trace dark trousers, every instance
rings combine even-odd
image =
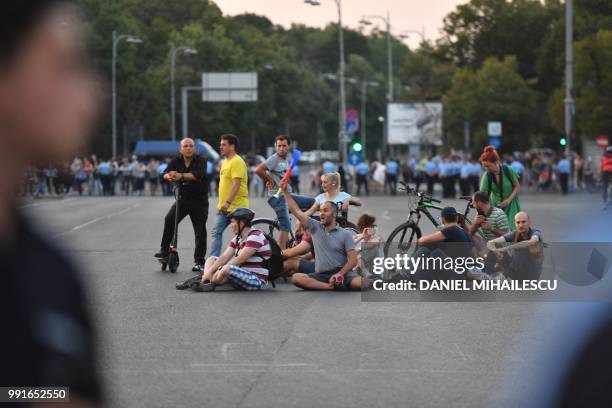
[[[356,178],[357,186],[357,193],[355,194],[360,195],[361,193],[361,188],[363,184],[365,187],[365,192],[369,197],[369,190],[367,178],[367,175],[362,175],[358,174]]]
[[[433,195],[434,191],[435,176],[426,175],[427,187],[427,194],[429,195]]]
[[[608,199],[608,193],[609,183],[612,182],[612,172],[603,172],[602,175],[602,187],[603,199],[604,203],[607,203]]]
[[[460,178],[460,183],[461,195],[464,196],[469,196],[471,193],[471,185],[469,181],[469,178]]]
[[[569,180],[569,173],[561,173],[559,174],[560,178],[560,183],[563,196],[568,194]]]
[[[386,178],[386,182],[388,185],[391,195],[396,195],[397,189],[398,176],[396,175],[387,175]]]
[[[208,214],[208,201],[185,201],[181,200],[179,204],[178,220],[179,224],[189,214],[195,234],[195,239],[194,262],[200,264],[204,265],[207,243],[207,238],[206,225]],[[162,251],[168,251],[173,237],[176,209],[176,203],[172,205],[165,217],[163,234],[161,244]]]
[[[101,182],[104,196],[111,195],[111,180],[112,176],[103,174],[100,177]]]
[[[473,191],[476,192],[480,190],[480,180],[479,176],[470,176],[469,179],[472,186]]]

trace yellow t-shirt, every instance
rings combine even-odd
[[[219,192],[219,202],[217,208],[221,209],[228,199],[232,189],[233,179],[236,178],[240,178],[241,180],[240,186],[228,210],[230,212],[237,208],[249,208],[247,183],[248,179],[248,172],[246,164],[242,158],[237,153],[232,159],[224,159],[221,166]]]

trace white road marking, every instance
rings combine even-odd
[[[107,220],[119,215],[126,213],[131,210],[140,206],[140,204],[136,203],[122,210],[118,211],[102,216],[96,218],[82,224],[76,226],[70,229],[53,235],[51,238],[56,238],[78,230],[103,220]]]
[[[64,199],[60,199],[53,201],[38,202],[27,204],[18,207],[21,208],[29,208],[34,207],[45,206],[54,204],[65,203],[76,200],[76,196],[72,198]]]

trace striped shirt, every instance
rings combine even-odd
[[[477,234],[485,240],[489,241],[496,238],[495,230],[511,231],[510,230],[507,217],[504,211],[497,207],[492,207],[491,213],[487,216],[485,216],[485,221],[491,223],[492,230],[484,230],[481,226],[477,230]]]
[[[244,264],[240,265],[241,268],[255,274],[262,280],[267,282],[268,278],[268,270],[261,264],[266,260],[270,258],[272,253],[271,248],[264,234],[257,230],[251,230],[245,240],[241,239],[239,244],[237,256],[243,248],[255,248],[256,250],[255,254],[246,260]],[[229,247],[235,251],[237,247],[237,237],[235,237],[229,242]]]

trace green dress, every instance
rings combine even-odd
[[[508,165],[508,170],[511,180],[500,169],[503,185],[503,199],[500,199],[500,187],[494,177],[491,188],[490,201],[491,205],[496,206],[502,201],[508,197],[509,197],[513,190],[513,186],[514,182],[518,182],[518,174]],[[503,210],[507,216],[509,225],[511,230],[515,230],[515,225],[514,218],[517,213],[521,211],[518,193],[513,200]],[[481,176],[480,189],[482,191],[488,191],[488,177],[486,172]]]

